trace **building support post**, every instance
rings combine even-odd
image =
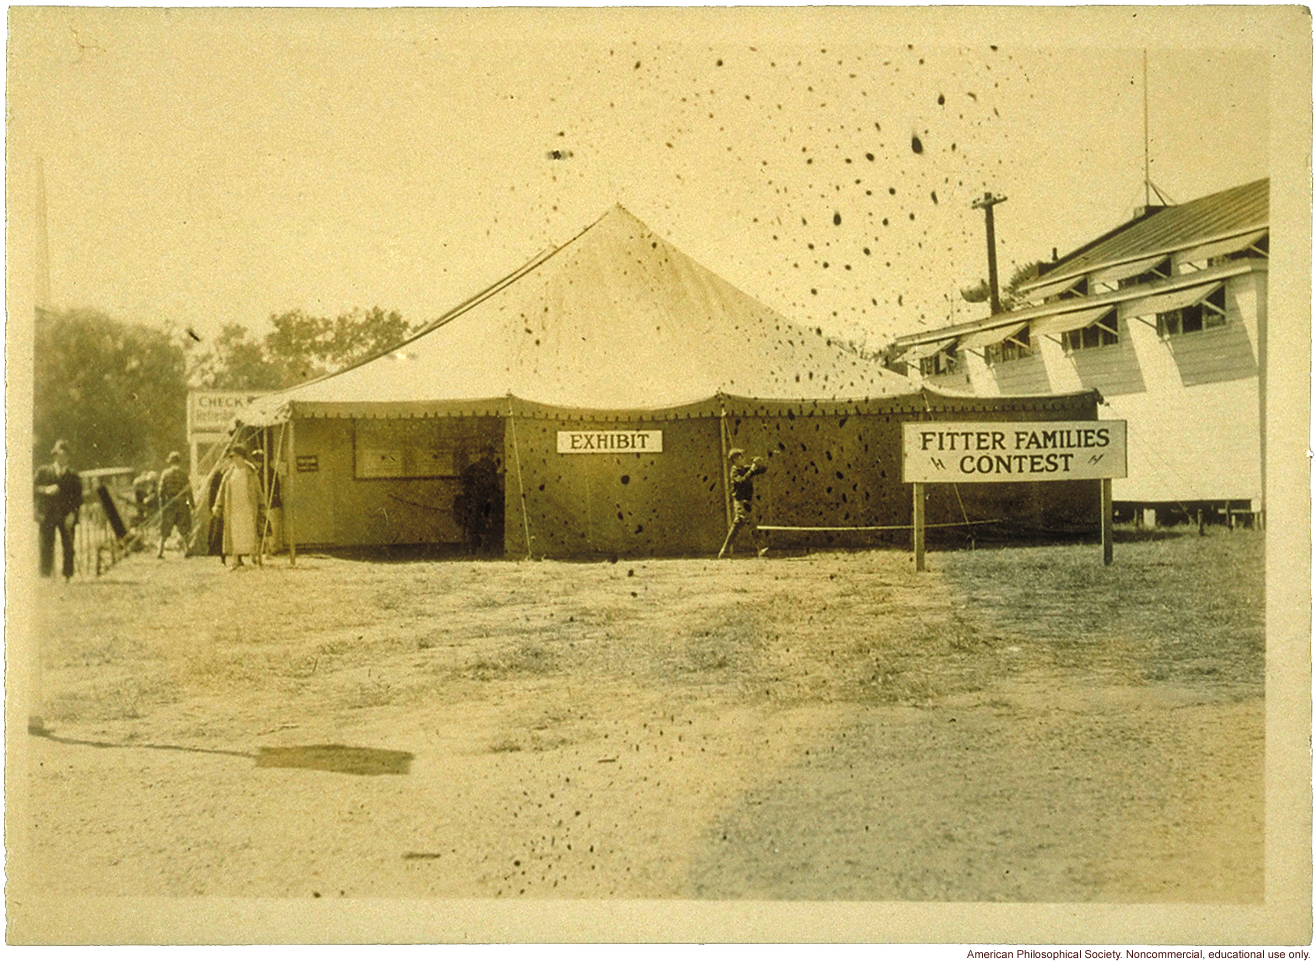
[[[925,547],[925,499],[923,482],[913,482],[913,546],[915,561],[915,572],[926,572]]]
[[[1101,498],[1101,530],[1103,553],[1103,564],[1107,566],[1113,563],[1113,521],[1112,498],[1112,478],[1102,478],[1100,482]]]

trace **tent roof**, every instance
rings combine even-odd
[[[390,352],[343,371],[266,397],[247,410],[252,424],[279,420],[289,402],[302,406],[373,402],[402,403],[489,400],[511,396],[544,405],[592,409],[654,409],[685,405],[723,393],[752,398],[846,400],[906,394],[916,390],[910,380],[838,345],[818,331],[800,328],[697,263],[656,235],[618,204],[580,235],[445,315],[443,319]]]

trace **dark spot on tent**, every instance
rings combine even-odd
[[[643,525],[641,524],[636,526],[635,533],[638,534],[643,532]]]
[[[939,94],[937,101],[938,105],[943,106],[945,102],[945,98],[943,94]]]
[[[839,226],[842,222],[842,216],[838,211],[833,214],[833,225]]]
[[[636,62],[633,69],[637,70],[641,67],[641,63],[640,61],[636,61]]]
[[[930,196],[934,204],[938,204],[938,199],[936,191],[930,191]]]
[[[620,480],[623,485],[628,485],[630,481],[630,475],[622,475]]]
[[[923,145],[921,140],[917,135],[913,135],[911,144],[914,154],[921,154],[923,151]]]
[[[609,557],[609,564],[616,564],[620,557],[614,554]]]
[[[723,66],[723,60],[719,58],[716,62],[716,66],[720,67]]]
[[[255,766],[262,768],[299,768],[359,775],[387,775],[408,774],[414,756],[411,752],[365,748],[332,744],[282,747],[259,747]]]
[[[865,155],[867,160],[870,161],[874,161],[874,155],[871,153],[866,153]]]
[[[896,188],[892,186],[888,188],[889,194],[893,196],[896,194]]]

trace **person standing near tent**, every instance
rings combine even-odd
[[[223,550],[223,526],[222,507],[219,501],[220,488],[227,467],[221,462],[213,470],[207,483],[207,506],[209,514],[209,520],[207,536],[207,555],[220,557],[222,566],[226,560]]]
[[[160,475],[158,485],[158,499],[161,513],[160,536],[157,558],[164,559],[164,546],[175,525],[184,541],[184,554],[192,533],[192,496],[190,482],[186,473],[181,467],[181,454],[174,450],[168,457],[168,466]]]
[[[223,518],[223,555],[235,557],[233,568],[243,567],[242,556],[250,556],[257,567],[262,563],[259,546],[258,527],[262,503],[261,485],[256,469],[248,460],[248,451],[243,445],[235,444],[230,448],[230,462],[221,482],[217,502]]]
[[[70,468],[68,443],[61,439],[52,448],[52,463],[39,467],[34,480],[35,511],[39,529],[40,572],[43,577],[53,576],[55,533],[59,533],[62,553],[62,574],[67,582],[74,573],[74,533],[83,499],[83,486],[80,476]]]
[[[135,515],[134,524],[139,531],[143,531],[152,518],[159,506],[158,501],[158,477],[156,473],[148,470],[137,476],[133,482]]]
[[[749,525],[752,529],[759,555],[766,555],[767,547],[761,544],[761,535],[753,518],[753,477],[767,472],[759,457],[754,457],[750,465],[743,465],[744,449],[733,448],[728,453],[729,477],[733,506],[733,519],[717,558],[724,558],[733,553],[733,541],[744,526]]]
[[[494,446],[484,446],[480,459],[467,466],[460,475],[460,490],[453,500],[454,513],[464,533],[468,547],[477,554],[488,554],[501,544],[504,523],[503,493]]]

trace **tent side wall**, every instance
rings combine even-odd
[[[284,473],[295,469],[295,536],[299,547],[377,546],[399,544],[461,544],[466,537],[454,514],[454,501],[461,489],[461,472],[480,457],[486,446],[493,446],[495,461],[502,462],[502,420],[494,417],[428,417],[424,418],[298,418],[295,423],[296,465],[283,464]]]
[[[808,406],[753,401],[744,414],[727,418],[731,444],[764,457],[769,471],[755,481],[758,523],[803,528],[901,526],[880,531],[772,532],[771,544],[785,546],[908,545],[912,520],[912,486],[902,481],[902,425],[907,421],[1024,421],[1095,420],[1097,411],[1094,393],[1042,398],[961,399],[927,394],[814,413]],[[1071,537],[1099,532],[1099,481],[926,485],[928,525],[957,526],[930,530],[929,544],[950,545],[972,541]]]
[[[759,524],[807,528],[902,527],[879,532],[773,532],[771,543],[780,546],[905,545],[911,539],[912,487],[902,481],[902,424],[907,421],[1022,421],[1095,420],[1095,393],[1077,395],[1037,398],[949,398],[927,394],[857,403],[773,402],[727,398],[724,431],[717,404],[663,413],[577,413],[536,406],[516,415],[506,424],[506,551],[510,557],[566,557],[713,554],[720,546],[727,522],[722,450],[734,446],[764,457],[769,471],[754,482]],[[933,530],[928,541],[943,546],[973,541],[1071,537],[1099,532],[1099,481],[927,486],[929,524],[960,526]],[[647,430],[663,431],[662,452],[645,454],[590,451],[558,453],[558,432],[630,432]]]
[[[540,412],[508,421],[504,445],[507,451],[505,533],[507,556],[557,557],[686,555],[715,553],[724,534],[726,521],[720,425],[717,416],[671,417],[651,416],[574,417]],[[662,431],[662,451],[652,453],[583,452],[566,454],[558,453],[557,432]]]

